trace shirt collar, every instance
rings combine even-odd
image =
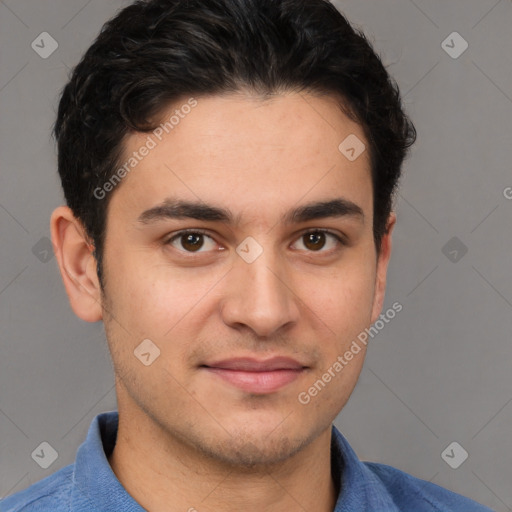
[[[85,441],[78,449],[73,476],[73,482],[70,507],[71,511],[84,509],[84,505],[92,512],[110,512],[114,510],[122,510],[126,512],[146,512],[143,508],[129,495],[112,470],[108,460],[116,441],[118,425],[118,411],[104,412],[95,417],[91,424]],[[377,510],[389,512],[398,511],[383,485],[364,463],[360,461],[342,434],[333,425],[332,430],[331,453],[332,473],[340,489],[334,512],[345,512]]]
[[[331,460],[333,477],[337,479],[340,490],[334,512],[352,512],[356,510],[360,512],[377,510],[383,512],[400,512],[383,484],[365,464],[361,462],[343,435],[333,425],[332,430],[331,453]]]
[[[108,460],[116,442],[118,425],[118,411],[103,412],[95,417],[91,424],[85,442],[78,448],[75,464],[70,510],[88,510],[92,512],[111,512],[115,510],[126,512],[146,512],[130,495],[121,484],[112,470]]]

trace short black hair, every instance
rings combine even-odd
[[[342,111],[361,126],[368,142],[372,177],[374,212],[373,233],[378,254],[406,153],[417,137],[415,127],[403,110],[398,88],[362,31],[354,28],[328,0],[138,0],[120,11],[102,27],[101,32],[74,69],[60,99],[54,133],[58,146],[58,168],[67,204],[82,224],[92,245],[98,265],[98,277],[102,284],[102,255],[105,239],[108,204],[112,193],[103,198],[94,193],[111,179],[119,165],[125,136],[136,131],[147,132],[159,126],[155,117],[174,101],[184,96],[198,97],[246,90],[264,96],[290,91],[332,95],[338,99]]]

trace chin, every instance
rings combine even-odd
[[[281,425],[270,425],[262,417],[262,421],[247,425],[232,425],[229,429],[223,430],[221,437],[213,437],[205,438],[198,433],[193,441],[194,446],[205,456],[230,467],[234,467],[240,470],[254,470],[258,468],[264,468],[268,471],[269,467],[278,465],[289,459],[310,443],[316,436],[316,432],[310,431],[296,431],[297,423],[295,429],[291,429],[289,424],[281,418]]]
[[[211,448],[210,455],[229,466],[236,467],[242,470],[253,470],[259,467],[266,468],[280,464],[287,460],[301,449],[306,441],[287,437],[278,437],[270,439],[267,435],[260,436],[254,435],[248,437],[243,432],[240,435],[234,436],[227,441],[224,445],[218,445]]]

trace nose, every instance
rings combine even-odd
[[[249,328],[259,337],[270,337],[296,323],[299,317],[298,297],[293,293],[293,285],[290,273],[285,271],[285,265],[272,250],[266,250],[254,261],[250,263],[237,256],[233,267],[228,277],[229,281],[222,305],[221,315],[225,324],[238,330]]]

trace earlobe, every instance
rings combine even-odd
[[[371,323],[374,323],[378,318],[381,312],[383,306],[385,295],[386,285],[387,269],[391,254],[392,242],[392,232],[396,222],[396,214],[392,211],[387,219],[386,232],[383,236],[381,242],[381,249],[378,257],[373,305]]]
[[[60,206],[53,211],[50,222],[51,236],[55,254],[59,267],[61,275],[72,309],[78,317],[87,322],[95,322],[102,319],[101,290],[96,272],[96,262],[93,254],[93,250],[86,236],[85,231],[80,221],[75,218],[71,210],[66,206]]]

